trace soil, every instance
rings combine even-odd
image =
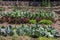
[[[12,37],[1,37],[0,35],[0,40],[4,39],[3,40],[37,40],[33,38],[28,37],[30,38],[27,37],[28,38],[26,39],[25,39],[26,37],[20,37],[16,38],[14,37],[16,39],[11,39]],[[59,31],[59,35],[60,33],[60,20],[57,20],[59,19],[58,17],[56,22],[57,23],[53,23],[52,26],[53,27]],[[0,26],[6,26],[7,28],[8,25],[12,25],[13,26],[17,25],[20,26],[17,24],[9,24],[6,22],[2,24],[0,24]],[[60,7],[56,10],[55,8],[55,10],[57,17],[60,16],[60,14],[57,13],[60,11]],[[60,40],[60,38],[56,39],[59,40]],[[20,38],[21,38],[22,39],[20,39]],[[1,39],[1,38],[2,38],[2,39]]]

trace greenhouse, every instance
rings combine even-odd
[[[60,0],[0,0],[0,40],[60,40]]]

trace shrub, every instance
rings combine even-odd
[[[39,21],[39,24],[43,24],[50,25],[52,24],[52,21],[51,20],[47,20],[43,19],[44,20]]]

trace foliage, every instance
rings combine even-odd
[[[0,7],[0,11],[4,11],[5,9],[6,8]]]
[[[42,0],[42,6],[45,7],[50,7],[51,3],[50,5],[50,0]]]
[[[44,19],[52,19],[56,17],[55,12],[54,11],[46,12],[45,10],[41,10],[41,12],[40,17]]]
[[[3,25],[0,29],[0,35],[5,36],[7,36],[6,29]]]
[[[27,18],[22,18],[22,21],[20,22],[25,23],[29,23],[29,20],[31,19]]]
[[[50,26],[44,26],[36,24],[32,25],[30,25],[22,24],[21,26],[14,28],[11,27],[13,26],[5,27],[3,25],[0,29],[0,35],[3,36],[11,36],[15,35],[22,36],[29,36],[33,38],[37,38],[41,36],[50,37],[57,37],[55,38],[60,37],[57,35],[59,35],[58,31],[53,28]]]
[[[17,18],[25,18],[36,19],[37,17],[41,18],[45,18],[48,19],[46,18],[50,19],[55,18],[55,12],[54,11],[48,12],[47,12],[44,10],[42,10],[38,12],[34,13],[28,11],[22,12],[24,11],[21,11],[17,10],[19,11],[14,11],[6,13],[8,12],[6,12],[1,14],[1,16],[7,16]]]
[[[30,20],[29,23],[36,24],[36,20]]]
[[[30,37],[34,38],[38,38],[40,36],[40,32],[39,27],[36,23],[35,25],[33,25],[32,24],[31,31]]]
[[[28,35],[30,34],[30,27],[27,26],[27,25],[23,25],[19,27],[18,27],[16,31],[16,32],[19,36]]]
[[[0,35],[7,36],[8,35],[12,36],[13,34],[12,26],[10,26],[6,28],[3,26],[2,26],[0,30]]]
[[[52,23],[52,21],[50,20],[46,20],[44,19],[39,22],[41,24],[51,25]]]
[[[12,26],[10,24],[8,28],[7,26],[6,33],[7,31],[7,35],[13,36],[14,33],[13,32]]]
[[[50,38],[44,37],[39,37],[38,40],[56,40],[54,38]]]
[[[34,23],[38,22],[42,19],[46,19],[53,20],[56,16],[54,11],[50,11],[46,12],[45,10],[42,10],[38,12],[34,13],[27,11],[22,11],[16,10],[18,11],[7,12],[3,12],[5,13],[0,14],[2,16],[0,21],[2,22],[15,23],[15,24],[26,23],[30,22],[34,24]],[[30,21],[29,22],[29,20],[30,20]],[[49,20],[49,22],[50,22],[50,21]]]

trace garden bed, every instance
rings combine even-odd
[[[34,7],[34,6],[28,6],[28,8],[23,4],[24,6],[20,6],[22,8],[22,10],[18,10],[19,8],[15,8],[13,11],[10,12],[8,9],[12,9],[10,8],[11,6],[10,7],[8,5],[6,7],[7,10],[6,10],[6,12],[3,12],[2,14],[0,14],[0,38],[1,40],[59,40],[60,39],[60,19],[59,19],[59,16],[58,16],[59,14],[57,14],[58,13],[57,11],[59,11],[60,12],[60,6],[55,6],[55,7],[40,7],[39,6],[37,7],[38,6]],[[12,8],[14,8],[13,5]],[[7,12],[8,10],[9,12]],[[7,9],[8,6],[8,9]],[[41,10],[41,9],[43,9]],[[49,10],[48,10],[49,9]],[[59,9],[59,10],[58,9]],[[38,10],[38,11],[37,11]],[[57,39],[56,39],[57,38]]]
[[[20,36],[14,35],[12,36],[5,36],[7,37],[3,36],[0,36],[0,39],[3,40],[36,40],[40,39],[41,40],[45,39],[48,40],[46,39],[53,40],[59,40],[60,38],[60,37],[58,38],[51,38],[47,37],[49,38],[44,37],[34,38],[27,36]],[[5,27],[9,27],[7,26],[12,25],[14,29],[15,26],[17,26],[17,27],[21,25],[18,25],[14,24],[16,25],[9,24],[7,25],[5,22],[5,26],[3,23],[1,26],[4,25]],[[32,24],[27,24],[30,25],[34,25]],[[25,23],[25,25],[26,25],[26,24]]]

